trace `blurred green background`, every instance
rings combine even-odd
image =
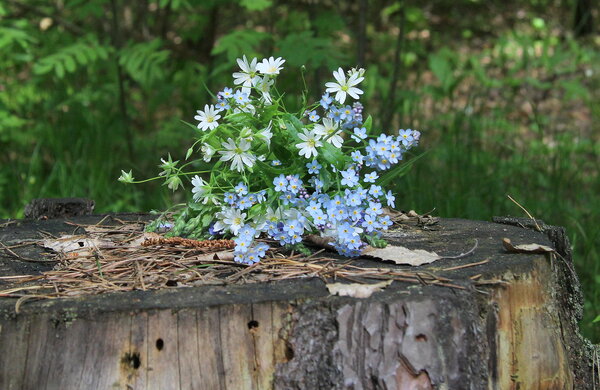
[[[582,329],[595,343],[600,341],[600,328],[592,321],[600,316],[600,176],[600,44],[598,7],[592,7],[593,0],[541,0],[493,2],[478,0],[393,1],[389,0],[326,1],[306,0],[5,0],[0,6],[0,218],[22,217],[24,205],[33,198],[82,196],[95,199],[98,212],[162,210],[175,201],[185,200],[186,193],[172,194],[158,182],[135,186],[117,183],[120,170],[133,168],[135,178],[156,176],[160,159],[169,153],[181,160],[190,144],[194,132],[180,121],[194,122],[195,111],[211,100],[209,92],[230,86],[237,56],[283,56],[287,61],[278,85],[292,105],[301,93],[300,66],[305,65],[310,95],[317,100],[336,67],[362,66],[367,69],[364,98],[365,112],[373,116],[375,126],[391,134],[404,127],[422,131],[421,149],[428,152],[407,175],[394,184],[399,207],[442,216],[489,220],[493,215],[526,216],[507,197],[507,193],[545,223],[566,226],[575,251],[575,263],[585,290],[586,306]]]

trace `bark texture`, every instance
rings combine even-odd
[[[396,283],[366,299],[330,296],[321,279],[300,279],[275,283],[166,289],[26,303],[16,315],[14,299],[0,298],[0,351],[0,389],[431,389],[593,389],[593,347],[578,334],[577,322],[582,313],[582,297],[564,230],[543,225],[544,233],[529,229],[526,221],[505,218],[493,223],[459,220],[442,220],[435,231],[407,225],[387,238],[395,244],[434,251],[447,256],[466,251],[476,238],[480,245],[471,257],[442,260],[415,269],[362,259],[355,260],[357,265],[428,271],[448,278],[465,289]],[[59,220],[15,222],[0,229],[0,241],[8,246],[36,236],[38,230],[56,233],[73,229]],[[517,245],[534,243],[554,246],[559,256],[505,253],[500,242],[505,236]],[[0,252],[0,273],[41,272],[47,264],[19,266],[19,260]],[[476,267],[455,268],[488,258],[490,262]],[[97,221],[100,217],[91,216],[75,219],[82,224]],[[20,248],[26,258],[35,258],[35,249]]]

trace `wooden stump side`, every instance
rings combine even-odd
[[[163,310],[135,313],[113,313],[91,318],[66,318],[59,320],[46,314],[28,317],[25,325],[20,319],[2,321],[0,340],[3,351],[14,351],[1,357],[0,382],[2,389],[253,389],[267,389],[272,387],[276,364],[286,362],[285,341],[277,336],[288,307],[273,302],[253,305],[234,305],[179,311]]]
[[[0,298],[0,350],[11,352],[0,354],[0,389],[347,389],[593,389],[591,347],[578,333],[577,322],[581,312],[581,297],[564,236],[550,232],[551,241],[543,234],[516,227],[469,221],[443,220],[441,231],[407,231],[394,239],[403,245],[446,253],[459,253],[466,236],[480,241],[477,257],[437,263],[419,268],[441,273],[443,269],[488,258],[490,262],[475,269],[456,269],[443,274],[466,289],[457,289],[396,283],[367,299],[332,297],[319,279],[304,279],[273,283],[185,288],[145,292],[139,291],[82,298],[26,303],[18,315],[14,313],[14,300]],[[509,237],[516,243],[553,244],[561,258],[540,254],[508,254],[501,249],[500,238]],[[474,285],[470,278],[480,273],[480,284]]]

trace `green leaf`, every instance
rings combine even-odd
[[[65,65],[66,70],[71,73],[75,71],[76,67],[76,63],[73,57],[65,57],[64,63]]]
[[[389,243],[385,240],[371,235],[364,235],[363,237],[367,243],[373,247],[378,248],[385,248],[388,244]]]
[[[600,315],[596,316],[594,320],[591,322],[594,323],[600,322]]]
[[[201,220],[201,224],[202,228],[207,228],[213,220],[213,214],[207,214],[203,216]]]
[[[240,0],[240,5],[251,11],[260,11],[268,8],[273,5],[272,4],[272,0]]]
[[[345,154],[339,149],[328,142],[324,142],[322,147],[319,150],[319,154],[329,163],[333,165],[339,170],[345,169],[346,164],[350,162],[351,158]]]
[[[370,114],[365,121],[364,120],[363,126],[366,130],[367,134],[371,134],[372,122],[372,118]]]
[[[54,68],[57,76],[62,79],[63,78],[65,73],[64,68],[64,66],[62,62],[57,62]]]

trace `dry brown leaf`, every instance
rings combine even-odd
[[[503,238],[503,244],[504,248],[509,252],[514,253],[550,253],[555,251],[553,248],[539,244],[529,244],[513,245],[509,238]]]
[[[417,266],[430,263],[441,258],[434,252],[430,252],[420,249],[412,250],[404,247],[391,245],[388,245],[384,248],[375,248],[368,246],[363,250],[362,254],[369,257],[374,257],[386,261],[392,261],[397,264],[406,264],[414,266]]]
[[[211,253],[201,254],[195,257],[196,260],[201,261],[207,261],[209,262],[213,260],[229,261],[233,261],[234,259],[234,255],[232,250],[226,250],[224,251],[220,251]]]
[[[330,295],[347,296],[357,298],[366,298],[370,297],[373,293],[381,291],[392,283],[392,280],[385,281],[373,284],[368,284],[350,283],[352,284],[337,283],[327,284],[326,286],[329,291]]]

